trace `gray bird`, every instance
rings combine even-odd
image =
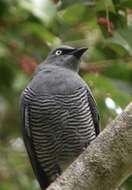
[[[23,92],[21,98],[22,131],[25,144],[31,163],[32,167],[40,185],[41,189],[45,189],[51,182],[55,180],[68,165],[72,163],[83,150],[96,138],[99,133],[99,116],[95,101],[88,86],[78,74],[81,55],[87,50],[87,48],[83,48],[61,47],[56,49],[51,52],[43,63],[38,66],[31,81]]]

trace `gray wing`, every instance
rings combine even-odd
[[[33,145],[31,132],[30,127],[30,108],[27,102],[25,101],[24,94],[21,95],[20,104],[21,119],[22,123],[22,133],[24,142],[29,158],[34,172],[39,182],[42,189],[45,189],[49,184],[49,182],[46,174],[45,174],[37,160]]]
[[[99,117],[99,112],[98,111],[96,102],[94,98],[90,89],[88,88],[87,87],[87,92],[88,100],[90,108],[92,115],[95,128],[96,136],[100,133],[99,120],[100,120]]]

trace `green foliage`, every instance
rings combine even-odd
[[[20,129],[19,106],[19,100],[20,94],[30,79],[35,68],[47,55],[50,49],[63,44],[75,46],[87,46],[89,50],[84,59],[88,69],[81,69],[82,75],[91,88],[97,101],[100,113],[101,123],[102,129],[109,122],[131,101],[132,93],[132,33],[132,4],[131,0],[99,0],[95,2],[94,0],[59,0],[28,1],[10,0],[1,0],[0,3],[0,190],[15,190],[20,189],[25,190],[32,189],[34,190],[38,188],[35,184],[33,174],[20,139],[21,134]],[[132,178],[130,178],[121,186],[126,190],[132,189]],[[112,109],[106,103],[109,97],[113,102],[116,108]]]

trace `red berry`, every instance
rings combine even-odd
[[[57,3],[61,0],[52,0],[54,4],[59,4]]]
[[[98,24],[107,26],[108,22],[108,21],[105,17],[101,17],[99,18],[98,19]]]
[[[98,17],[98,24],[99,24],[105,27],[107,30],[109,36],[112,36],[113,34],[114,25],[113,25],[112,21],[109,20],[104,17],[100,17],[99,19]]]
[[[32,58],[26,55],[23,55],[21,58],[20,63],[21,67],[27,74],[31,75],[34,71],[37,65],[35,60]]]
[[[10,43],[10,47],[13,49],[15,49],[19,48],[19,46],[16,40],[12,40]]]

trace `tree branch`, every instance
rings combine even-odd
[[[132,172],[132,103],[130,103],[124,111],[110,124],[106,127],[96,139],[73,163],[55,182],[51,184],[47,190],[105,190],[113,190],[117,188]]]

